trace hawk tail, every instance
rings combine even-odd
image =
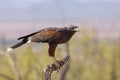
[[[28,41],[27,39],[23,39],[22,41],[18,43],[7,49],[7,52],[9,52],[14,49],[24,44]]]

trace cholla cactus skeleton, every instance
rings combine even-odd
[[[44,80],[51,80],[51,76],[52,72],[57,70],[57,64],[56,66],[54,62],[53,64],[47,66],[47,67],[44,71]],[[58,63],[60,66],[60,68],[64,65],[69,61],[69,56],[64,57],[61,61],[60,59]]]

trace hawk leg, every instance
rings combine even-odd
[[[49,56],[53,57],[55,65],[57,66],[57,71],[59,71],[60,67],[59,61],[60,63],[60,61],[55,58],[54,53],[55,55],[55,50],[57,46],[57,44],[49,44]]]

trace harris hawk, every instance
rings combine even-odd
[[[55,50],[58,44],[66,43],[66,42],[70,40],[74,33],[78,31],[78,26],[77,26],[72,25],[68,27],[58,28],[53,27],[42,29],[36,32],[26,35],[22,37],[20,37],[17,39],[22,41],[18,43],[7,49],[7,53],[8,52],[26,43],[32,43],[30,42],[40,43],[38,42],[48,43],[49,45],[49,51],[48,49],[49,56],[53,57],[56,63],[56,61],[57,61],[55,57],[54,58]]]

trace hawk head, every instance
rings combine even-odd
[[[66,30],[70,31],[77,32],[79,31],[79,27],[74,25],[70,25],[70,27],[66,27]]]

